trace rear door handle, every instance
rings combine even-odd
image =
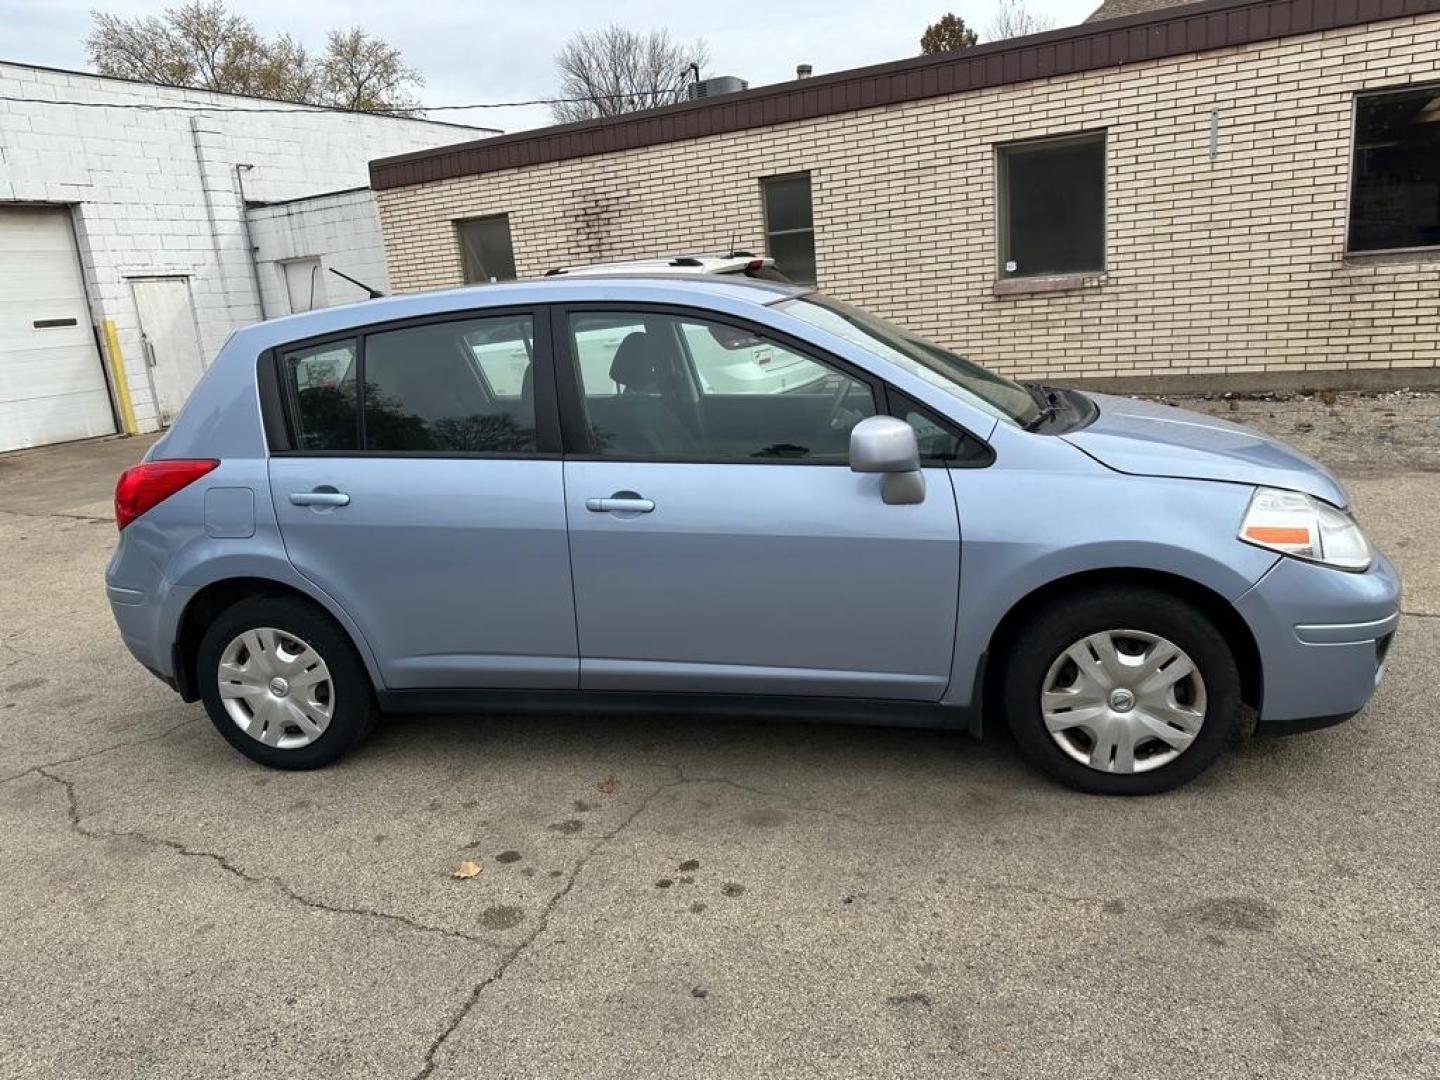
[[[318,489],[308,492],[296,492],[289,495],[290,503],[297,506],[328,507],[340,507],[348,505],[350,501],[349,495],[332,489]]]
[[[588,511],[599,513],[613,512],[618,513],[651,513],[655,508],[655,504],[652,500],[641,497],[634,492],[617,492],[608,498],[588,497],[585,504]]]

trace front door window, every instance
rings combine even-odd
[[[846,462],[851,427],[879,410],[871,384],[753,330],[703,318],[654,313],[584,312],[571,313],[569,329],[572,354],[576,358],[593,453],[603,457],[702,462],[760,461],[782,459],[840,464]]]

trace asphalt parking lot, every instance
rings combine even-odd
[[[1368,710],[1344,726],[1293,739],[1249,742],[1188,789],[1130,801],[1077,796],[1031,773],[1003,735],[979,745],[950,733],[687,718],[418,717],[388,722],[362,751],[325,772],[282,775],[249,763],[123,650],[106,606],[101,575],[115,539],[108,501],[114,474],[144,451],[144,440],[112,440],[0,458],[0,1075],[7,1077],[921,1077],[1416,1077],[1440,1075],[1440,537],[1435,530],[1440,471],[1403,452],[1379,470],[1347,450],[1341,467],[1366,530],[1406,575],[1405,615],[1383,687]],[[482,868],[468,881],[450,875],[466,859]]]

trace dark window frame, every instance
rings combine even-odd
[[[969,468],[986,467],[995,461],[994,451],[985,440],[872,373],[793,335],[722,312],[673,304],[620,301],[587,301],[550,305],[551,338],[565,460],[689,465],[798,466],[817,468],[849,468],[848,462],[811,460],[800,458],[670,458],[642,455],[612,455],[593,452],[587,421],[579,363],[571,348],[569,321],[571,313],[631,313],[715,322],[764,337],[811,360],[830,367],[870,387],[877,415],[900,417],[907,411],[921,411],[933,422],[977,446],[974,460],[952,463],[922,459],[923,467]]]
[[[810,238],[811,259],[814,280],[806,281],[791,277],[786,278],[798,285],[818,286],[818,250],[815,223],[813,170],[804,169],[759,177],[763,231],[765,238],[766,257],[775,258],[771,240],[772,236],[795,236],[808,234]],[[770,184],[786,181],[792,181],[801,177],[805,177],[810,197],[810,223],[808,228],[771,229],[770,194]],[[776,268],[784,272],[784,268],[779,267],[777,260]]]
[[[1420,82],[1360,90],[1352,93],[1345,205],[1344,255],[1348,257],[1363,258],[1405,255],[1433,256],[1440,253],[1440,238],[1435,243],[1398,247],[1354,247],[1354,230],[1355,200],[1358,186],[1360,159],[1360,112],[1363,101],[1370,99],[1416,94],[1432,94],[1440,99],[1440,82]]]
[[[514,236],[508,211],[454,219],[452,223],[457,248],[460,259],[462,284],[477,285],[518,279],[514,250]],[[463,233],[465,226],[494,221],[504,222],[506,240],[509,251],[510,276],[472,280],[468,275],[470,261],[467,255],[467,249]]]
[[[997,281],[1023,280],[1028,278],[1092,276],[1109,272],[1109,216],[1110,204],[1108,128],[1102,127],[993,144],[993,155],[996,216],[996,256],[995,269]],[[1094,142],[1098,142],[1101,150],[1101,208],[1099,266],[1091,269],[1029,273],[1007,271],[1006,264],[1010,255],[1010,221],[1009,158],[1013,154]]]
[[[555,376],[555,360],[550,341],[551,321],[546,305],[524,304],[470,309],[386,321],[291,341],[267,350],[258,358],[257,377],[263,424],[269,455],[293,457],[382,458],[428,458],[497,460],[559,460],[562,446]],[[365,434],[365,343],[368,336],[422,326],[528,315],[532,325],[536,432],[536,451],[379,450],[367,448]],[[295,434],[299,429],[291,396],[284,391],[283,356],[289,352],[352,340],[356,342],[356,401],[358,450],[342,451],[297,449]]]
[[[922,455],[921,466],[958,469],[985,468],[994,463],[996,455],[990,444],[917,399],[887,384],[888,415],[903,420],[908,412],[919,413],[936,426],[959,440],[967,449],[966,456],[953,461]]]

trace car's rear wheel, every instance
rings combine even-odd
[[[302,600],[283,597],[259,597],[241,601],[224,611],[208,626],[198,648],[196,672],[205,706],[218,731],[238,750],[262,764],[281,769],[310,769],[330,764],[359,745],[374,727],[378,714],[369,678],[352,642],[327,614]]]
[[[1206,769],[1239,736],[1241,717],[1241,685],[1237,663],[1219,631],[1199,609],[1175,596],[1152,589],[1116,588],[1075,593],[1043,609],[1022,631],[1003,672],[1003,700],[1012,731],[1025,753],[1052,776],[1079,790],[1107,794],[1150,794],[1180,786]]]

